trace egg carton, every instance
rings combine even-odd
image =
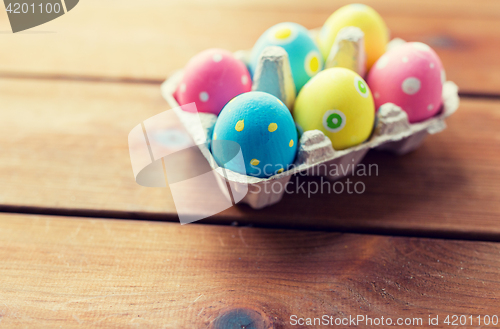
[[[456,111],[459,105],[458,88],[452,81],[446,81],[443,85],[443,109],[435,116],[422,122],[410,124],[406,112],[390,102],[381,106],[376,115],[375,124],[371,137],[362,144],[343,150],[335,150],[329,138],[318,130],[304,131],[300,137],[296,160],[290,169],[267,178],[249,176],[218,167],[210,151],[211,136],[217,118],[214,114],[204,113],[190,113],[182,110],[175,97],[175,92],[182,79],[183,70],[176,72],[161,85],[162,95],[173,109],[214,171],[219,185],[229,199],[227,183],[235,194],[245,195],[239,201],[258,209],[277,203],[281,200],[285,192],[284,188],[294,174],[324,176],[330,180],[338,180],[348,175],[352,171],[343,169],[356,167],[370,149],[385,150],[401,155],[412,151],[419,147],[427,135],[440,132],[446,128],[445,119]],[[270,47],[264,51],[254,77],[253,90],[267,91],[279,98],[290,107],[295,98],[294,89],[290,87],[291,75],[287,54],[280,47]],[[365,58],[364,54],[359,54],[363,41],[357,33],[347,34],[344,39],[336,41],[332,49],[350,51],[354,54],[350,58]],[[234,56],[248,63],[250,51],[238,51]],[[364,67],[355,61],[347,64],[354,69]],[[393,47],[405,41],[398,39],[391,43]],[[331,63],[334,56],[330,56],[327,66],[332,67]],[[349,46],[342,47],[342,42],[349,42]],[[275,188],[273,184],[280,184],[282,188]],[[332,171],[327,168],[345,168]],[[339,56],[339,58],[345,58],[350,56]]]

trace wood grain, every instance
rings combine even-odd
[[[143,120],[168,108],[159,94],[159,86],[53,81],[0,80],[0,97],[3,101],[0,116],[0,143],[2,150],[0,161],[0,210],[17,211],[168,220],[177,220],[174,203],[168,188],[147,188],[139,186],[134,181],[128,152],[127,135],[132,128]],[[500,240],[500,195],[497,183],[500,179],[500,160],[498,151],[500,146],[500,101],[463,100],[458,112],[448,119],[448,130],[433,136],[429,136],[420,149],[401,158],[384,152],[370,152],[363,162],[378,165],[378,175],[350,177],[351,181],[364,183],[367,189],[363,195],[325,193],[308,196],[306,191],[296,189],[301,184],[322,183],[319,178],[296,177],[290,189],[296,192],[286,195],[279,204],[260,210],[253,210],[245,205],[234,207],[208,219],[206,223],[231,223],[235,221],[243,225],[339,230],[343,231],[426,236],[441,236],[496,240]],[[186,197],[198,198],[200,207],[204,206],[206,190],[200,187],[186,192]]]
[[[106,1],[89,0],[80,3],[75,9],[58,19],[29,31],[12,35],[8,32],[10,28],[5,11],[0,11],[0,30],[4,30],[1,42],[8,51],[0,52],[0,75],[85,76],[161,81],[174,71],[183,67],[190,57],[202,50],[213,47],[235,50],[251,48],[261,33],[274,24],[284,21],[293,21],[310,28],[320,27],[332,12],[349,1],[288,1],[280,0],[276,2],[247,0],[235,2],[227,0],[207,1],[192,0],[188,1]],[[500,51],[500,7],[497,1],[485,0],[471,2],[467,0],[417,1],[378,0],[365,2],[372,6],[382,14],[392,32],[392,36],[414,41],[423,41],[434,47],[441,57],[450,80],[454,81],[467,93],[500,93],[500,66],[497,56]]]
[[[27,32],[10,35],[5,12],[0,10],[0,26],[3,50],[0,54],[0,76],[37,79],[0,79],[0,211],[89,216],[93,218],[12,214],[0,213],[0,323],[3,328],[133,328],[290,328],[290,315],[311,319],[326,314],[337,318],[353,316],[422,318],[425,328],[429,317],[440,317],[438,328],[450,328],[443,321],[447,315],[500,315],[500,244],[484,242],[334,233],[321,230],[489,240],[500,241],[500,154],[500,101],[464,99],[458,112],[449,119],[447,131],[428,138],[419,150],[401,158],[382,152],[371,152],[363,162],[378,165],[378,176],[349,178],[366,186],[364,195],[288,193],[280,204],[258,211],[240,204],[201,223],[263,226],[267,229],[232,226],[104,219],[99,216],[176,221],[175,208],[169,188],[144,188],[134,183],[126,138],[134,125],[169,108],[159,94],[159,83],[196,53],[211,46],[233,50],[249,48],[268,26],[283,21],[295,21],[309,28],[320,26],[329,14],[348,1],[248,0],[106,1],[86,0],[62,18]],[[420,0],[367,0],[385,17],[394,37],[426,42],[435,48],[443,60],[449,79],[458,83],[464,93],[499,95],[500,2],[492,0]],[[204,207],[208,190],[201,188],[184,192]],[[321,178],[297,177],[296,184],[321,184]],[[307,231],[275,229],[269,227],[308,229]],[[475,319],[472,328],[480,327]]]
[[[325,314],[335,317],[346,317],[360,314],[372,317],[422,317],[426,322],[429,315],[439,315],[442,322],[445,314],[499,315],[500,263],[500,245],[495,243],[408,238],[198,225],[182,225],[169,223],[15,215],[0,215],[0,260],[0,316],[2,328],[104,327],[109,328],[234,328],[220,325],[253,319],[257,321],[252,328],[290,328],[290,315],[302,317],[319,317]],[[443,323],[435,328],[447,328]]]
[[[159,86],[97,83],[33,81],[19,80],[0,80],[2,105],[0,129],[1,161],[1,183],[0,202],[5,205],[31,206],[53,208],[82,208],[88,210],[109,210],[132,213],[148,209],[163,218],[162,212],[171,212],[175,210],[167,189],[141,187],[135,183],[128,152],[127,137],[130,130],[144,120],[169,108],[159,94]],[[106,204],[115,206],[108,208]]]
[[[350,178],[352,182],[363,182],[367,191],[361,195],[344,193],[336,195],[327,193],[313,195],[308,199],[306,192],[289,194],[278,204],[262,212],[253,210],[241,205],[238,210],[253,222],[264,225],[272,220],[273,225],[291,225],[301,227],[332,228],[338,230],[360,230],[364,232],[403,233],[414,235],[459,236],[463,238],[478,238],[499,239],[500,195],[498,190],[500,157],[498,151],[500,147],[500,103],[496,101],[480,101],[462,100],[459,111],[447,120],[448,128],[443,132],[427,138],[418,150],[404,156],[397,156],[382,152],[371,151],[362,162],[368,166],[376,163],[380,174],[369,177],[355,176]],[[302,181],[306,184],[321,184],[321,178],[298,178],[297,187]]]

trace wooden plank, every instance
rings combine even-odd
[[[228,328],[229,319],[242,326],[255,322],[250,328],[289,328],[292,314],[304,318],[328,315],[335,318],[362,315],[374,318],[422,318],[424,325],[407,326],[413,328],[427,327],[428,318],[439,316],[440,322],[436,328],[449,328],[443,323],[446,315],[499,315],[500,265],[500,244],[493,243],[312,232],[162,223],[4,214],[0,216],[0,261],[0,317],[3,328],[105,327],[114,328],[144,327],[159,328]]]
[[[147,188],[139,186],[134,181],[128,152],[127,135],[134,126],[151,116],[167,109],[156,85],[143,85],[0,79],[0,96],[3,105],[0,114],[0,143],[2,150],[0,165],[0,209],[11,211],[176,220],[175,206],[168,188]],[[328,229],[347,231],[447,236],[499,240],[500,194],[496,182],[500,181],[500,167],[499,148],[500,102],[464,99],[457,113],[450,117],[447,130],[428,138],[416,152],[400,157],[383,152],[371,152],[363,163],[378,165],[378,176],[373,172],[371,177],[351,176],[351,181],[365,183],[366,191],[361,195],[344,193],[318,193],[310,197],[298,187],[321,182],[319,178],[298,177],[280,203],[261,210],[254,210],[245,205],[234,207],[208,219],[209,223],[229,223],[236,221],[243,225]],[[201,187],[186,192],[186,196],[200,200],[199,206],[203,207],[207,190]]]
[[[351,177],[352,183],[363,182],[367,191],[361,195],[344,193],[340,194],[316,194],[308,198],[305,192],[287,194],[280,203],[262,212],[240,207],[241,213],[251,218],[251,222],[264,225],[272,219],[273,225],[295,225],[301,227],[332,228],[342,230],[360,230],[364,232],[406,233],[413,235],[457,236],[470,238],[489,237],[499,241],[500,195],[498,190],[500,157],[498,151],[500,147],[500,102],[462,99],[459,111],[447,120],[448,128],[441,133],[428,137],[418,150],[410,154],[399,156],[373,151],[362,161],[367,166],[376,164],[380,174],[368,177],[358,176]],[[299,179],[295,187],[305,180],[305,184],[322,183],[318,178]]]
[[[28,206],[55,208],[76,208],[119,211],[132,213],[145,210],[157,213],[176,211],[167,189],[141,187],[135,183],[129,157],[127,136],[130,130],[145,119],[168,109],[159,92],[159,86],[95,83],[12,80],[0,80],[2,104],[0,136],[2,153],[0,202],[5,205]]]
[[[9,25],[5,11],[0,13],[0,30],[5,31],[2,40],[6,50],[0,54],[0,74],[4,76],[13,74],[42,75],[101,76],[117,78],[160,81],[177,69],[182,68],[190,57],[205,48],[218,47],[234,50],[251,48],[261,33],[274,24],[284,21],[294,21],[310,28],[320,27],[332,11],[349,1],[281,1],[276,2],[247,0],[238,2],[223,0],[207,3],[199,0],[183,1],[164,1],[156,0],[145,2],[130,1],[110,2],[88,0],[80,3],[74,10],[58,19],[22,34],[8,35]],[[485,0],[471,2],[467,0],[423,1],[412,0],[402,3],[396,0],[366,1],[382,14],[394,36],[409,40],[426,42],[435,48],[441,57],[450,79],[456,82],[464,92],[500,94],[500,65],[496,57],[500,50],[500,7],[497,1]]]

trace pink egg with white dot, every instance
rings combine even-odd
[[[435,115],[440,111],[442,104],[442,91],[445,80],[445,73],[441,62],[437,54],[428,45],[418,42],[409,42],[391,50],[379,58],[368,74],[367,82],[373,94],[376,109],[386,103],[393,103],[400,107],[407,113],[410,123],[422,121]]]
[[[175,95],[180,105],[184,105],[194,102],[198,112],[206,112],[218,115],[227,102],[236,96],[243,93],[251,91],[251,78],[248,70],[244,63],[237,59],[228,51],[220,49],[208,49],[198,54],[191,59],[185,67],[182,81],[179,85]]]

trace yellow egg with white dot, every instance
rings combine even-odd
[[[303,131],[319,129],[332,141],[333,149],[340,150],[357,145],[365,141],[370,135],[374,126],[375,114],[374,100],[367,84],[357,73],[345,68],[330,68],[321,72],[311,79],[302,89],[297,97],[293,112],[294,119]]]
[[[330,16],[322,27],[318,40],[318,44],[321,52],[325,60],[326,60],[335,41],[335,39],[340,30],[346,27],[352,26],[360,28],[364,34],[364,42],[367,59],[367,70],[369,70],[376,61],[385,53],[387,44],[389,40],[389,31],[382,17],[372,8],[366,5],[360,4],[351,4],[340,8]]]

